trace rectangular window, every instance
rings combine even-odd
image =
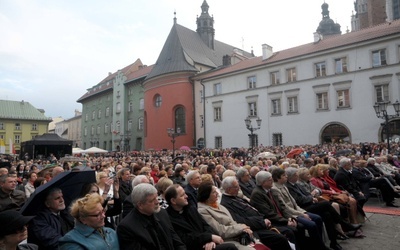
[[[257,116],[257,103],[255,102],[250,102],[252,103],[248,103],[248,108],[249,108],[248,112],[249,116],[255,116],[253,117]]]
[[[108,134],[109,130],[109,128],[107,122],[104,126],[104,134]]]
[[[341,90],[337,91],[337,98],[338,98],[337,102],[338,108],[341,108],[350,107],[350,102],[349,89],[345,89],[347,90]]]
[[[86,114],[85,117],[85,121],[88,121],[88,114]]]
[[[317,110],[327,110],[328,108],[328,93],[326,92],[322,93],[318,93],[317,96]]]
[[[144,98],[140,99],[139,104],[139,109],[142,110],[144,109],[144,99],[142,99]]]
[[[347,69],[347,58],[345,57],[341,57],[343,58],[339,58],[335,59],[335,73],[338,74],[348,72]]]
[[[143,130],[144,126],[144,119],[143,118],[139,118],[138,123],[138,130]]]
[[[375,86],[376,96],[376,102],[388,102],[389,100],[389,89],[387,84],[383,85]]]
[[[118,102],[116,104],[116,112],[117,114],[121,112],[121,104],[122,103]]]
[[[280,76],[279,71],[274,71],[276,72],[271,72],[271,85],[275,85],[280,84]]]
[[[5,136],[4,134],[0,134],[0,140],[4,140]]]
[[[214,84],[214,95],[218,95],[222,94],[222,88],[221,83],[216,83],[218,84]]]
[[[273,146],[279,146],[283,144],[282,135],[281,133],[274,133],[272,138],[273,142]]]
[[[107,118],[110,114],[110,109],[108,106],[106,109],[105,115]]]
[[[281,114],[281,110],[280,99],[275,99],[271,100],[272,111],[272,115],[277,115]]]
[[[222,137],[218,136],[216,137],[215,138],[215,148],[222,148]]]
[[[95,118],[96,112],[94,110],[92,113],[92,120],[96,119]]]
[[[96,135],[97,133],[99,135],[101,131],[101,128],[99,124],[97,127]]]
[[[130,102],[128,104],[128,112],[132,112],[133,110],[133,104],[134,103]]]
[[[20,142],[20,135],[14,135],[14,142],[15,144],[19,144]]]
[[[4,123],[0,123],[0,130],[4,130]]]
[[[384,49],[380,49],[382,50],[377,50],[372,52],[372,66],[374,67],[386,65],[386,50]]]
[[[316,77],[321,77],[326,76],[326,66],[325,62],[320,62],[315,64],[315,71]]]
[[[288,97],[288,113],[298,113],[298,109],[297,96],[293,96],[295,97]]]
[[[87,136],[87,131],[88,133],[87,128],[87,127],[84,127],[84,136]]]
[[[132,130],[132,124],[133,124],[132,120],[128,120],[128,123],[127,130],[130,131]]]
[[[101,109],[99,109],[98,112],[98,119],[102,118],[101,117]]]
[[[247,80],[248,85],[248,89],[252,89],[256,88],[256,76],[250,76],[252,77],[248,77]]]
[[[296,81],[296,69],[294,68],[289,68],[291,69],[287,69],[286,72],[287,82],[292,82]]]
[[[15,123],[15,130],[21,130],[21,124],[19,123]]]
[[[95,133],[95,129],[93,125],[91,128],[91,135],[94,135]]]
[[[215,107],[214,110],[214,121],[221,121],[221,115],[222,117],[221,111],[221,107]]]
[[[32,130],[35,131],[37,130],[37,124],[35,123],[33,124],[32,125]]]
[[[393,19],[395,20],[400,19],[400,0],[393,0]]]

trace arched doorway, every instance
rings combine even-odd
[[[349,129],[343,124],[339,123],[330,123],[328,124],[322,128],[320,138],[320,142],[323,143],[334,143],[347,142],[351,142],[351,137]]]
[[[396,141],[396,142],[400,140],[400,119],[393,119],[395,120],[390,120],[388,124],[389,126],[389,141]],[[387,134],[385,126],[383,122],[382,125],[380,128],[379,138],[381,142],[387,142]]]

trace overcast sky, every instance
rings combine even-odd
[[[154,64],[171,29],[175,10],[178,24],[196,31],[196,18],[201,12],[200,7],[204,0],[25,0],[0,0],[0,99],[5,100],[26,101],[46,111],[46,116],[69,118],[73,117],[75,109],[82,110],[81,104],[76,102],[91,87],[98,83],[107,76],[108,72],[114,72],[132,63],[139,58],[147,65]],[[322,0],[309,0],[305,1],[293,0],[278,1],[266,0],[207,0],[210,15],[214,16],[215,39],[248,51],[254,50],[255,56],[261,56],[261,44],[267,43],[277,51],[307,43],[313,42],[313,35],[322,19],[321,10]],[[351,28],[350,22],[353,9],[353,0],[325,0],[329,5],[330,17],[341,26],[342,33]]]

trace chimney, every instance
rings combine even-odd
[[[231,57],[228,55],[224,55],[223,58],[223,66],[227,66],[231,65]]]
[[[314,43],[316,43],[320,41],[321,39],[322,41],[323,36],[322,38],[322,34],[317,33],[319,32],[314,32]]]
[[[262,59],[265,60],[272,56],[273,54],[273,52],[272,47],[266,44],[262,44]]]

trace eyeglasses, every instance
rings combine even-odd
[[[92,215],[88,214],[90,215],[87,215],[87,217],[96,217],[98,219],[102,218],[103,215],[105,218],[106,209],[103,209],[100,213]]]

